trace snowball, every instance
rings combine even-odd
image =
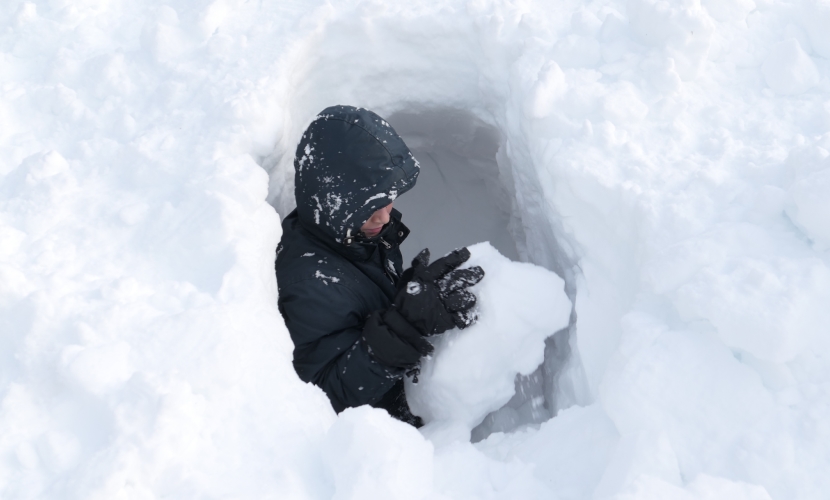
[[[453,330],[435,339],[435,353],[423,362],[418,384],[408,382],[406,390],[413,412],[423,417],[428,424],[424,431],[429,435],[450,439],[469,439],[469,431],[489,413],[505,404],[513,396],[516,373],[529,374],[543,361],[545,339],[568,324],[571,304],[564,292],[564,281],[553,273],[532,264],[513,262],[502,256],[487,242],[469,247],[471,254],[468,265],[480,265],[486,273],[481,283],[471,289],[478,297],[479,321],[465,330]]]
[[[789,95],[802,94],[819,83],[819,73],[811,58],[804,52],[796,39],[792,38],[775,45],[770,51],[762,66],[762,72],[768,86],[777,93],[783,95]]]

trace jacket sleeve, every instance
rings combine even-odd
[[[345,286],[327,280],[309,279],[281,287],[279,297],[279,308],[294,343],[294,367],[301,380],[320,386],[328,396],[337,413],[348,407],[377,403],[403,374],[403,370],[383,365],[374,358],[362,337],[362,330],[368,313],[358,297]]]

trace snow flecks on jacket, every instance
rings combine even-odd
[[[336,411],[378,401],[405,375],[402,371],[377,363],[361,338],[361,323],[374,311],[388,309],[397,292],[395,280],[387,260],[391,260],[398,277],[402,272],[402,260],[398,246],[409,232],[400,220],[400,213],[393,208],[383,239],[367,240],[356,237],[360,227],[373,213],[404,193],[415,184],[419,170],[409,149],[388,124],[369,111],[346,106],[335,106],[326,110],[309,125],[296,149],[295,160],[295,191],[297,209],[283,220],[282,244],[286,247],[276,264],[280,309],[295,346],[293,364],[301,380],[314,383],[325,390]],[[342,244],[350,234],[349,245]]]
[[[331,276],[327,276],[322,273],[318,270],[314,273],[314,277],[320,279],[324,284],[328,285],[330,283],[328,282],[335,283],[339,283],[340,281],[341,280],[337,277]]]

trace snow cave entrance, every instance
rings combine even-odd
[[[488,241],[501,253],[512,260],[549,262],[550,256],[530,255],[524,227],[542,222],[538,220],[522,221],[523,214],[517,205],[513,177],[515,168],[503,147],[505,140],[500,130],[467,110],[454,108],[420,108],[409,106],[384,116],[407,144],[420,164],[421,170],[416,187],[395,200],[395,206],[403,215],[403,221],[412,231],[402,247],[405,268],[420,249],[429,248],[434,259],[458,247]],[[571,356],[576,317],[572,312],[570,325],[562,331],[552,332],[546,343],[543,363],[532,374],[516,377],[514,397],[500,409],[489,414],[471,433],[471,442],[480,441],[494,432],[510,432],[551,419],[560,410],[581,402],[584,391],[578,381],[581,372],[577,356]],[[269,200],[282,215],[294,209],[294,199],[288,172],[293,172],[293,145],[286,145],[285,153],[262,159],[261,163],[271,176]],[[551,247],[543,250],[556,254],[558,249],[554,240]]]
[[[504,141],[498,129],[464,110],[446,108],[420,111],[399,111],[389,116],[388,121],[402,137],[421,165],[421,171],[416,187],[396,200],[394,205],[403,213],[403,221],[413,230],[402,246],[405,266],[422,248],[429,247],[434,258],[460,247],[488,240],[500,253],[512,260],[528,260],[518,251],[526,243],[521,216],[516,208],[511,166],[507,156],[499,153]],[[571,327],[550,337],[546,343],[545,360],[533,374],[517,377],[515,396],[500,409],[490,414],[472,432],[470,441],[477,442],[496,432],[510,432],[529,424],[537,424],[552,418],[560,409],[573,404],[564,375],[570,358],[570,336],[575,318],[571,318]]]
[[[421,166],[417,185],[395,201],[395,206],[402,212],[404,223],[413,230],[402,246],[405,266],[422,248],[429,248],[434,259],[454,249],[487,240],[504,255],[512,260],[520,259],[514,233],[521,230],[521,224],[511,214],[510,196],[500,179],[499,168],[496,157],[501,141],[498,130],[466,112],[452,109],[440,109],[421,113],[401,111],[389,116],[388,121],[402,137]]]

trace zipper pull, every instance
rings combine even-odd
[[[391,244],[387,242],[381,237],[380,240],[380,242],[384,245],[387,250],[392,248],[392,246]]]

